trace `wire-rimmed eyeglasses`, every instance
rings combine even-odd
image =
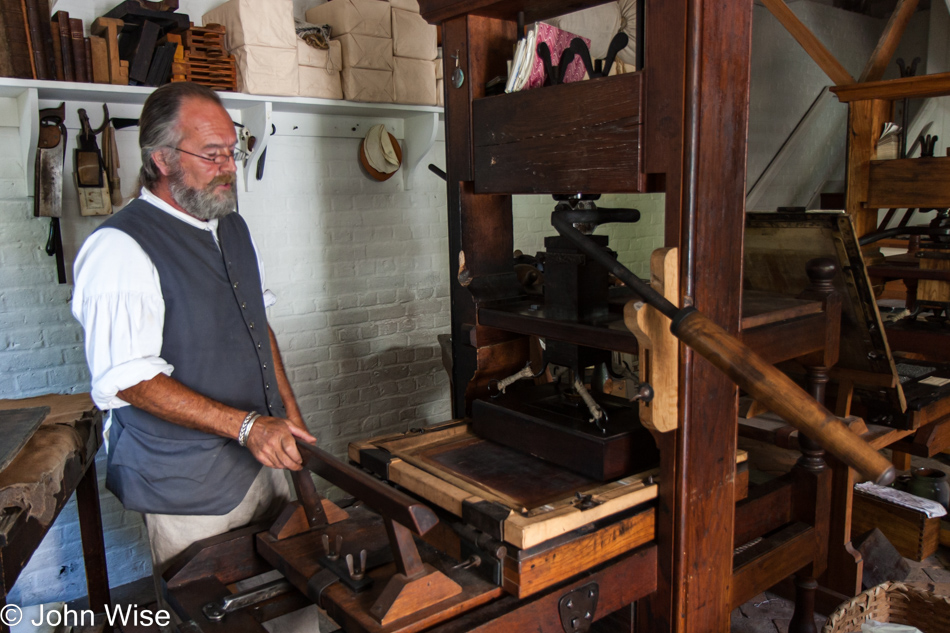
[[[249,154],[240,148],[236,148],[230,152],[207,156],[195,153],[176,147],[171,147],[171,149],[193,156],[212,163],[216,165],[222,165],[233,159],[235,163],[244,161]]]

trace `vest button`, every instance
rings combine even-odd
[[[246,309],[247,306],[246,302],[242,302],[241,306],[243,308],[241,309]]]
[[[260,349],[262,348],[260,347],[262,347],[260,342],[257,343],[257,348]]]
[[[269,390],[270,386],[269,383],[266,383],[265,385],[265,389]]]
[[[239,284],[239,282],[234,282],[233,284],[233,288],[238,288]]]
[[[267,369],[267,364],[265,363],[262,365],[263,369]]]
[[[249,323],[249,328],[252,329],[254,329],[254,323],[252,322]]]

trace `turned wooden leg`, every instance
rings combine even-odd
[[[814,614],[815,592],[818,585],[814,578],[803,574],[795,576],[796,595],[794,612],[788,628],[789,633],[817,633]]]

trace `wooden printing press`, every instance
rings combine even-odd
[[[188,631],[260,631],[260,622],[314,601],[347,631],[585,631],[590,630],[727,631],[732,608],[795,573],[800,595],[793,630],[808,631],[813,580],[825,568],[831,483],[821,446],[870,479],[885,483],[895,475],[891,465],[820,405],[828,370],[837,361],[840,298],[827,281],[835,267],[821,261],[797,273],[811,280],[799,296],[748,295],[740,303],[743,183],[748,96],[751,4],[654,0],[641,1],[642,71],[486,98],[485,83],[504,72],[520,22],[544,19],[597,2],[558,1],[420,0],[424,18],[442,26],[446,85],[446,136],[452,319],[451,383],[455,421],[350,445],[348,465],[312,446],[299,444],[307,469],[354,496],[358,503],[342,509],[317,495],[310,477],[294,477],[300,501],[288,506],[274,525],[250,527],[193,545],[165,575],[169,598]],[[791,474],[748,491],[737,451],[737,385],[809,437],[801,440],[803,456]],[[649,283],[632,276],[591,232],[600,223],[637,220],[638,211],[596,209],[596,193],[665,192],[665,247],[653,253]],[[542,299],[540,277],[514,263],[511,193],[558,194],[546,247]],[[639,355],[639,374],[625,396],[606,394],[601,388],[615,352]],[[771,365],[793,357],[808,367],[808,394]],[[285,578],[243,593],[232,584],[276,568]],[[609,288],[611,274],[625,287]]]

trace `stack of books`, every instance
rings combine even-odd
[[[55,0],[0,0],[0,76],[29,79],[157,86],[167,82],[178,45],[163,39],[164,35],[183,32],[189,25],[188,16],[171,10],[165,11],[143,8],[138,0],[125,0],[92,23],[89,37],[85,36],[86,28],[82,20],[71,17],[67,11],[58,11],[50,17],[50,9]]]
[[[30,79],[110,83],[105,39],[97,37],[85,37],[83,20],[72,18],[64,11],[59,11],[50,18],[50,0],[0,0],[0,76]]]

